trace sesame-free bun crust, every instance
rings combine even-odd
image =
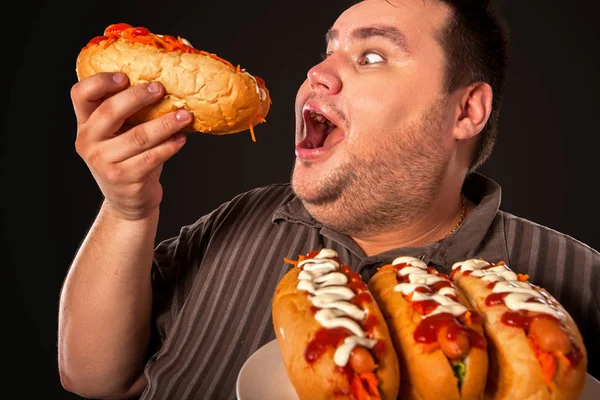
[[[155,81],[164,84],[166,94],[163,99],[143,109],[132,116],[127,122],[134,124],[145,122],[180,108],[188,109],[193,116],[193,122],[182,130],[188,132],[199,132],[215,134],[230,134],[246,130],[264,120],[269,110],[271,102],[268,90],[264,89],[265,98],[262,102],[255,80],[243,71],[237,71],[229,65],[212,57],[202,54],[174,51],[165,51],[150,45],[139,43],[132,43],[120,38],[111,43],[105,48],[106,40],[91,44],[82,49],[76,60],[76,73],[79,80],[100,72],[122,72],[128,76],[131,85]]]
[[[333,360],[335,349],[331,345],[314,363],[310,364],[304,359],[304,352],[308,344],[321,327],[314,317],[314,313],[311,309],[312,303],[308,300],[307,293],[296,289],[300,268],[294,266],[280,281],[273,299],[272,310],[274,328],[281,353],[289,377],[301,400],[352,400],[350,385],[346,376],[339,372]],[[374,329],[374,337],[383,340],[386,346],[384,356],[379,361],[376,375],[380,384],[379,388],[382,400],[395,400],[398,394],[400,377],[397,358],[383,316],[374,301],[366,307],[369,313],[375,315],[377,319],[377,325]]]
[[[414,310],[409,301],[404,298],[401,292],[393,291],[397,283],[395,269],[380,269],[369,281],[369,288],[382,311],[390,331],[398,356],[401,371],[400,398],[416,400],[437,400],[441,399],[450,400],[482,399],[485,387],[488,364],[487,350],[472,347],[465,361],[466,367],[466,372],[460,391],[449,360],[439,348],[431,351],[425,351],[426,346],[415,341],[414,332],[422,319],[422,315]],[[466,299],[457,291],[458,296],[461,303],[468,305]],[[477,331],[483,335],[483,328]]]
[[[488,342],[488,352],[490,356],[490,364],[485,399],[496,400],[522,399],[535,400],[558,400],[577,399],[582,391],[586,376],[587,368],[587,354],[581,334],[573,319],[551,294],[542,288],[534,286],[555,302],[554,306],[561,310],[566,317],[565,321],[565,327],[569,335],[582,352],[583,356],[578,365],[574,368],[566,365],[559,361],[553,379],[554,389],[550,389],[544,379],[540,365],[523,329],[509,326],[502,322],[502,316],[508,309],[505,305],[487,306],[485,299],[492,291],[486,286],[490,283],[469,275],[465,275],[459,271],[455,276],[454,281],[470,302],[484,317],[484,325]]]

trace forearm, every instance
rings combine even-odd
[[[142,221],[126,221],[119,218],[104,204],[74,259],[65,281],[60,298],[59,321],[59,364],[62,382],[68,389],[90,397],[109,396],[127,391],[143,371],[143,363],[150,337],[151,311],[152,300],[150,272],[159,211]]]

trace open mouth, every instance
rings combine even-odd
[[[325,116],[318,112],[310,110],[304,110],[304,120],[306,129],[306,135],[303,141],[298,144],[299,147],[307,149],[316,149],[325,146],[327,137],[338,127]]]

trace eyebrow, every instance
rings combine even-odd
[[[399,29],[394,26],[388,25],[375,25],[371,26],[367,26],[354,29],[351,33],[351,39],[363,41],[375,37],[379,37],[384,39],[396,47],[405,52],[409,53],[409,47],[405,36]],[[340,33],[335,29],[329,29],[325,36],[326,44],[338,38]]]

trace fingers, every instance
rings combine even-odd
[[[87,122],[88,125],[93,126],[93,130],[89,129],[83,129],[86,133],[86,139],[94,142],[114,137],[124,123],[126,119],[144,107],[155,102],[164,96],[164,88],[160,83],[156,82],[139,84],[131,87],[104,100],[93,113]]]
[[[110,140],[105,142],[102,151],[105,153],[107,161],[113,163],[120,162],[136,156],[149,150],[164,142],[174,134],[184,128],[190,121],[190,113],[186,110],[182,109],[175,112],[170,113],[146,123],[138,125],[126,132]],[[165,151],[160,149],[159,152]],[[182,134],[177,137],[182,137]]]
[[[122,162],[115,164],[115,167],[122,173],[127,175],[126,179],[131,182],[140,182],[149,175],[153,171],[160,166],[180,150],[185,143],[186,139],[185,135],[181,133],[177,133],[155,146]]]
[[[70,93],[78,124],[85,123],[106,97],[123,90],[128,86],[128,79],[126,75],[122,73],[99,73],[88,77],[73,85]]]

